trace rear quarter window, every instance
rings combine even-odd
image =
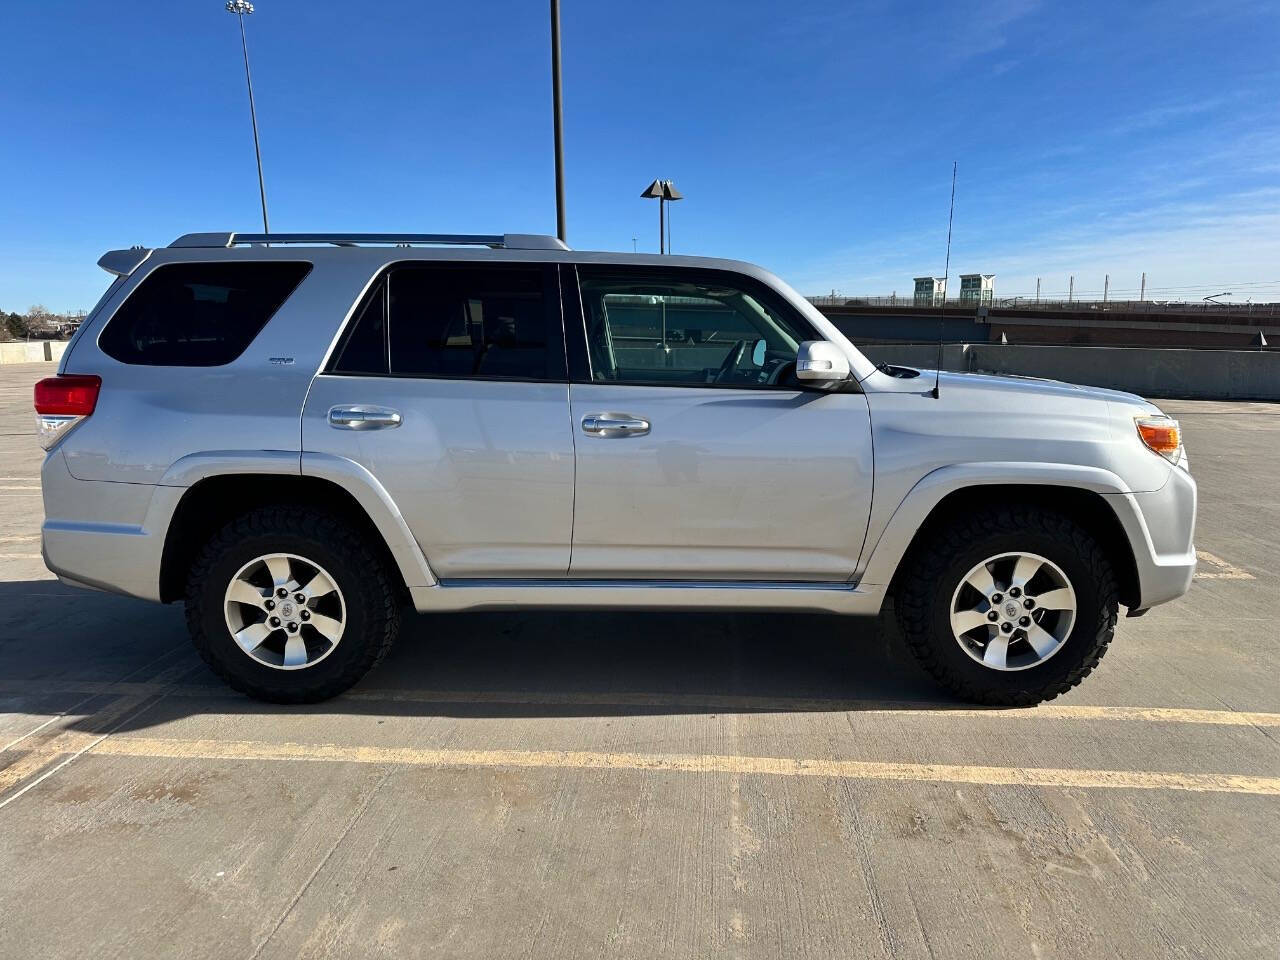
[[[299,262],[226,262],[174,264],[158,267],[143,280],[107,324],[97,342],[105,354],[122,363],[157,366],[215,366],[229,363],[239,357],[308,273],[312,265]]]

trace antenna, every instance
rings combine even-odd
[[[935,375],[935,383],[931,394],[934,399],[938,399],[940,395],[940,371],[943,361],[943,345],[945,330],[945,313],[947,293],[947,288],[949,284],[949,263],[954,207],[956,178],[958,166],[958,162],[953,160],[953,172],[949,212],[944,273],[943,299],[939,317],[939,333],[937,351]]]

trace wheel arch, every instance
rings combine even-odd
[[[409,585],[422,578],[404,569],[404,564],[389,545],[387,537],[364,504],[344,486],[327,478],[278,473],[216,473],[203,477],[185,489],[175,507],[168,523],[161,560],[159,591],[162,603],[182,599],[188,574],[199,550],[224,525],[247,510],[274,504],[303,505],[336,513],[361,531],[387,566],[398,594],[403,601],[409,598]]]
[[[954,518],[991,505],[993,501],[1039,507],[1071,517],[1097,539],[1114,567],[1121,604],[1134,609],[1140,602],[1141,584],[1132,541],[1108,494],[1125,492],[1118,478],[1104,471],[1077,467],[1065,477],[976,477],[950,476],[938,483],[940,470],[920,481],[894,513],[868,558],[862,581],[871,584],[888,584],[887,593],[894,593],[903,570],[910,565],[913,552],[925,548],[940,527]],[[1070,475],[1087,469],[1088,474]]]

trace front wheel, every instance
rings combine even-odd
[[[208,664],[232,687],[257,699],[285,703],[315,702],[334,696],[354,684],[386,655],[398,632],[399,615],[394,588],[382,562],[365,538],[336,516],[312,508],[280,506],[258,508],[232,521],[203,548],[191,570],[186,593],[186,615],[195,647]]]
[[[897,612],[908,646],[924,668],[943,685],[965,699],[995,705],[1028,705],[1054,698],[1079,683],[1098,664],[1114,634],[1118,608],[1114,573],[1096,540],[1072,518],[1047,510],[1028,506],[978,512],[952,522],[931,542],[918,545],[904,570],[897,599]]]

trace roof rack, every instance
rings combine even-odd
[[[484,246],[497,249],[511,249],[568,250],[568,246],[556,237],[530,234],[478,235],[461,234],[325,233],[281,233],[277,234],[219,232],[185,234],[170,244],[170,248],[189,248],[232,247],[240,245],[289,244],[350,246],[367,245],[453,245]]]

